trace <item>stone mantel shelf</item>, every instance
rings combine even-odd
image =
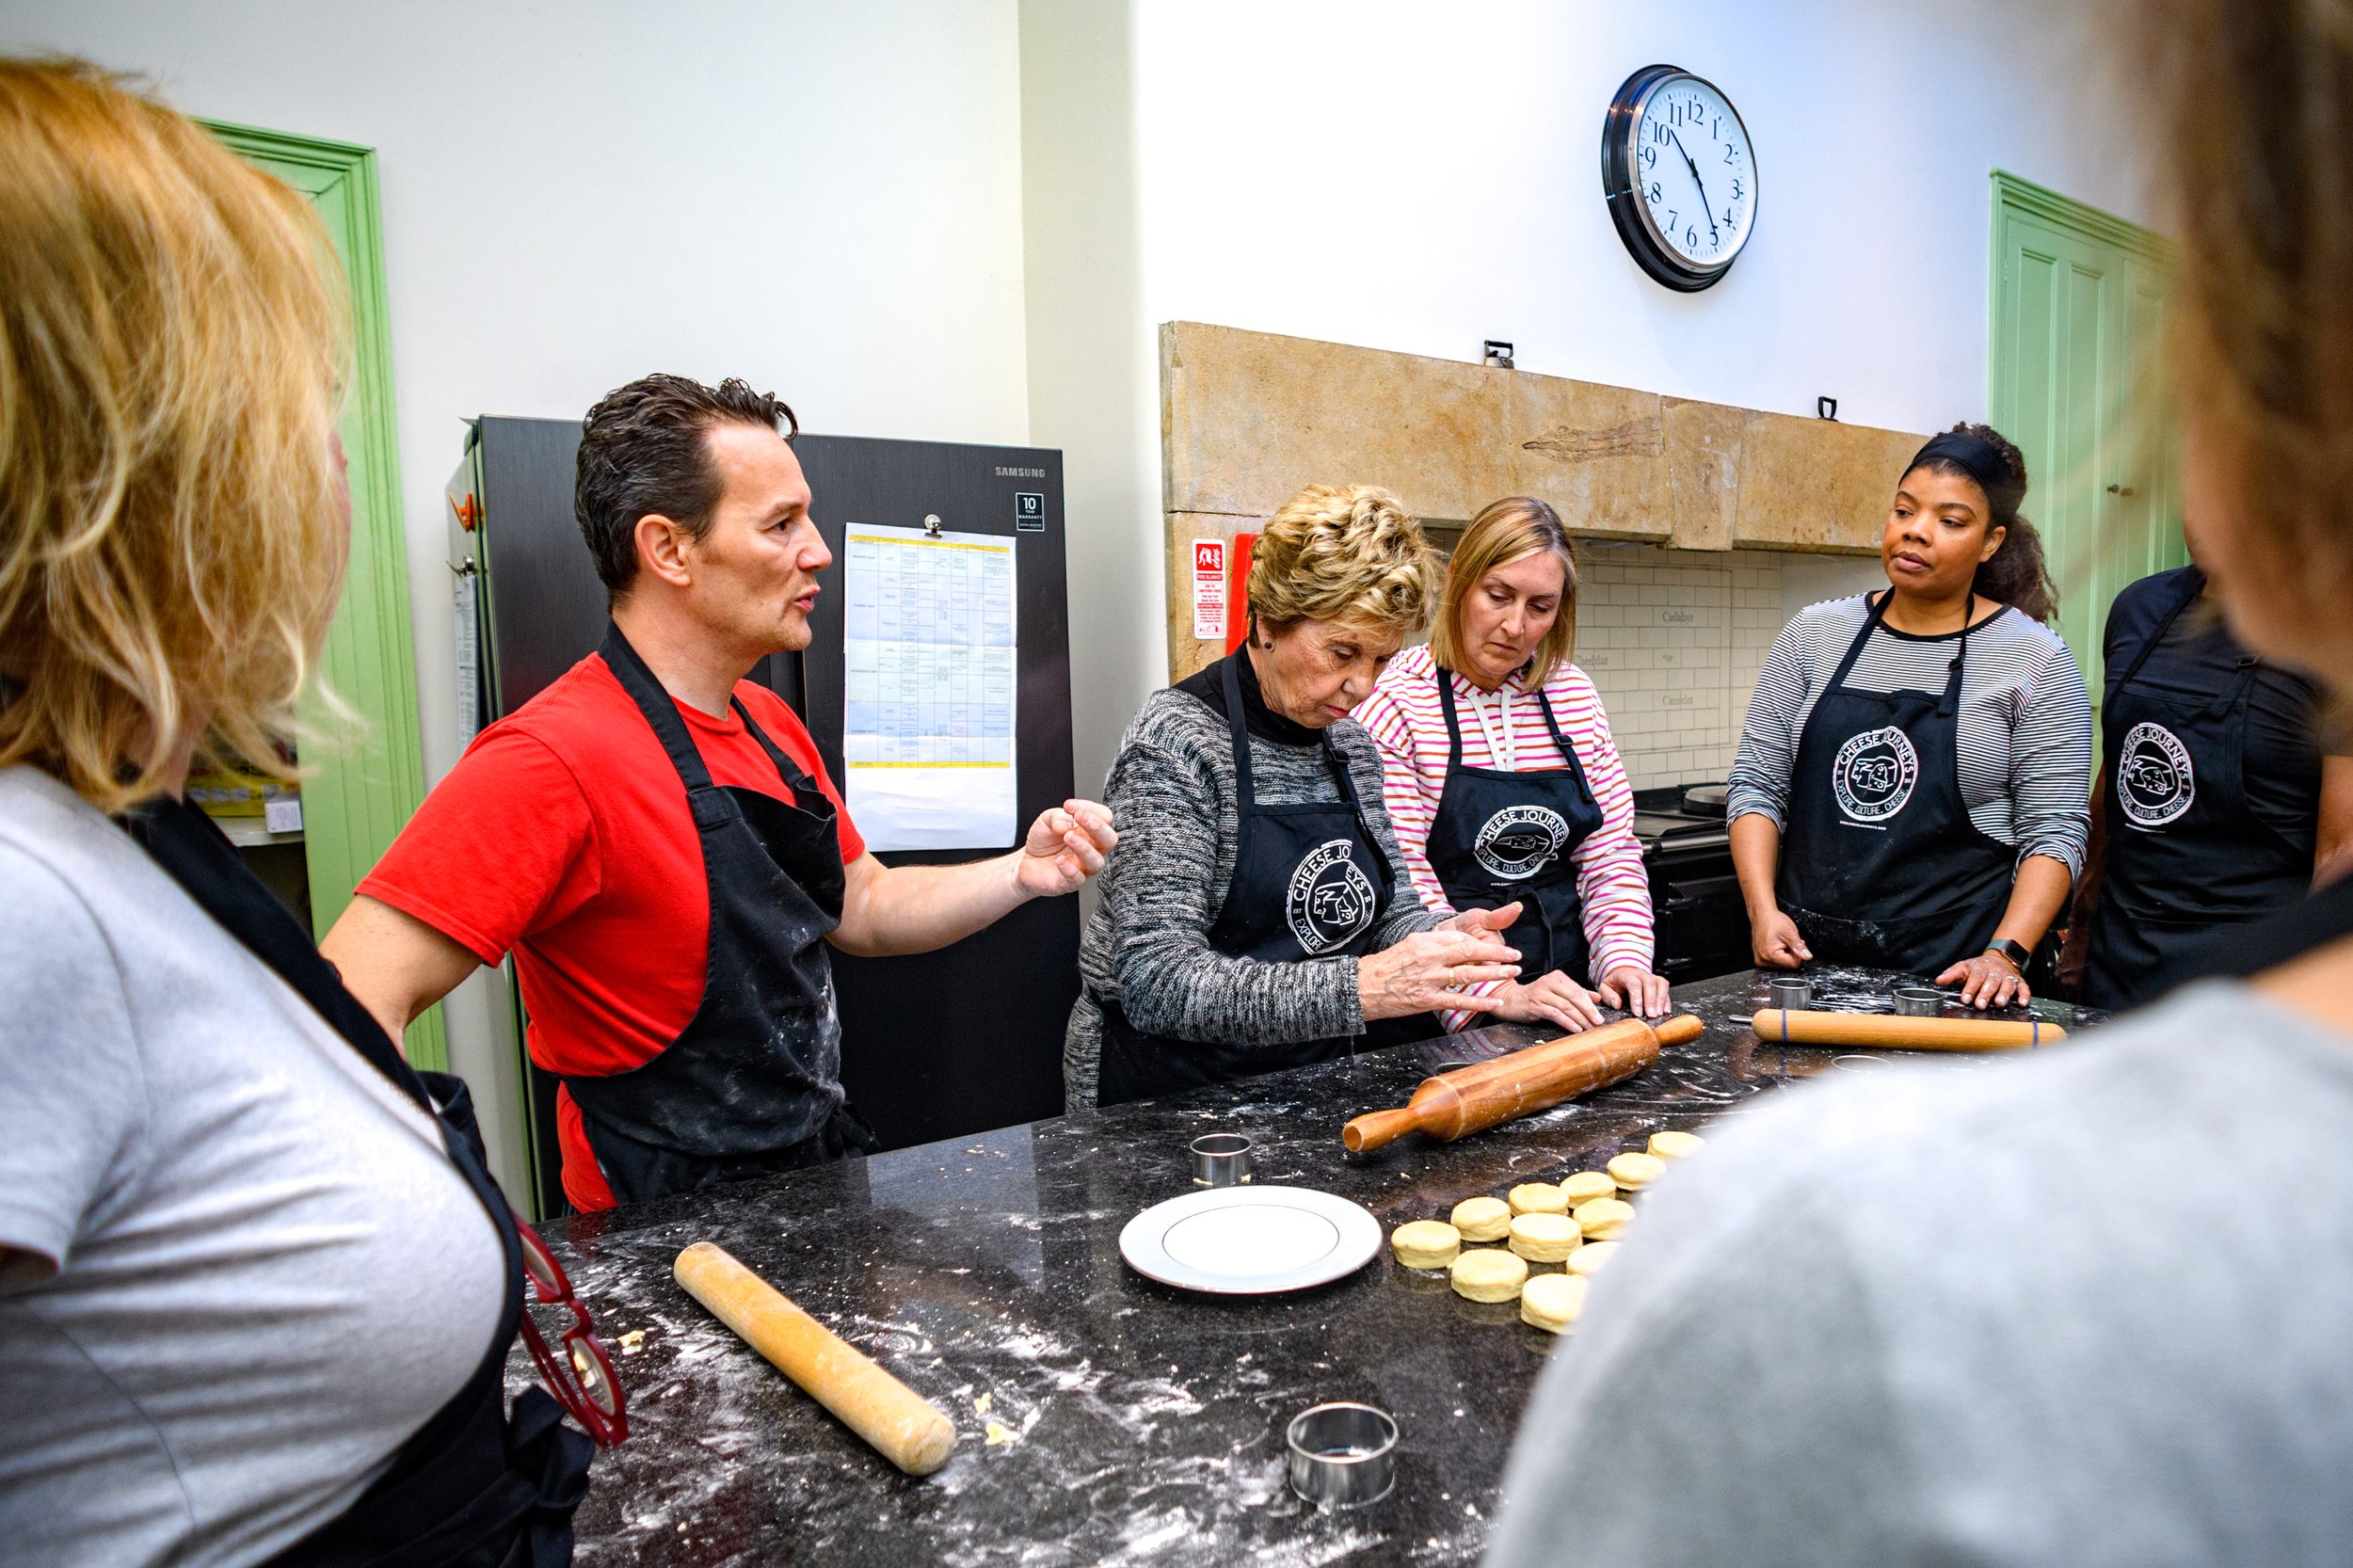
[[[1427,522],[1459,525],[1497,498],[1522,493],[1548,501],[1577,536],[1706,551],[1744,549],[1876,555],[1892,485],[1923,436],[1717,404],[1497,367],[1182,321],[1160,327],[1164,499],[1171,597],[1168,626],[1173,677],[1191,672],[1222,650],[1193,638],[1189,589],[1193,540],[1253,532],[1298,488],[1311,482],[1384,484]]]

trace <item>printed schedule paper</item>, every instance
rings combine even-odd
[[[846,536],[846,687],[844,797],[851,817],[872,850],[1006,848],[1017,843],[1015,738],[1016,682],[1015,541],[1006,536],[852,523]]]

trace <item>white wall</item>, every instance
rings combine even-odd
[[[577,417],[604,391],[651,370],[745,377],[786,397],[809,429],[883,436],[1021,443],[1029,435],[1022,272],[1019,63],[1014,0],[764,0],[760,4],[566,0],[565,5],[416,0],[363,6],[240,0],[0,0],[0,51],[59,50],[157,77],[166,98],[190,113],[363,144],[378,151],[424,744],[429,781],[456,760],[457,735],[441,485],[460,457],[461,419],[483,413]],[[486,1000],[472,984],[448,1008],[454,1062],[478,1085],[495,1087]]]
[[[1075,349],[1038,339],[1032,290],[1032,389],[1076,375],[1089,354],[1148,352],[1157,322],[1189,319],[1471,360],[1487,337],[1513,341],[1523,369],[1811,416],[1818,394],[1837,396],[1845,420],[1921,430],[1983,415],[1987,387],[1989,171],[2001,167],[2131,218],[2146,214],[2121,117],[2103,114],[2086,12],[2009,0],[1961,8],[1917,0],[1664,0],[1642,8],[1531,0],[1440,7],[1411,1],[1133,0],[1131,45],[1093,59],[1095,80],[1128,80],[1136,158],[1130,211],[1098,210],[1084,237],[1098,266],[1137,268],[1142,287],[1125,330]],[[1648,281],[1625,254],[1601,201],[1597,147],[1604,110],[1625,75],[1663,60],[1708,76],[1738,105],[1758,151],[1758,233],[1723,283],[1693,296]],[[1156,497],[1126,514],[1101,513],[1073,594],[1126,603],[1144,584],[1151,603],[1080,699],[1081,783],[1108,763],[1123,718],[1162,675],[1162,526]],[[1131,432],[1124,468],[1158,478],[1156,387],[1126,416],[1094,408],[1097,437]],[[1806,584],[1849,592],[1853,568],[1800,572]],[[1056,440],[1032,391],[1034,439]]]
[[[1048,370],[1030,376],[1031,440],[1064,450],[1073,668],[1074,776],[1080,793],[1099,792],[1124,728],[1144,696],[1165,682],[1164,616],[1155,319],[1144,301],[1132,8],[1105,0],[1020,0],[1026,302],[1029,360]]]
[[[1837,395],[1846,420],[1919,429],[1981,411],[1985,392],[1990,169],[2002,167],[2131,217],[2140,211],[2133,170],[2098,153],[2131,138],[2077,136],[2073,26],[2007,4],[1959,7],[1905,0],[1673,0],[1640,8],[1523,1],[1445,8],[1381,0],[1346,7],[1196,0],[1142,7],[1138,42],[1145,307],[1161,319],[1181,317],[1452,358],[1476,359],[1483,337],[1514,341],[1522,368],[1810,416],[1817,394]],[[1679,296],[1646,280],[1625,254],[1601,201],[1597,146],[1604,109],[1626,74],[1660,60],[1712,79],[1739,108],[1758,152],[1757,235],[1722,284]]]

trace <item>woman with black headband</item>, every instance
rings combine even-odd
[[[1811,606],[1776,637],[1755,692],[1730,785],[1731,842],[1760,967],[1793,968],[1813,958],[1900,969],[1959,984],[1961,1000],[1982,1008],[2027,1000],[2026,966],[2067,898],[2086,843],[2091,722],[2087,687],[2073,654],[2045,623],[2054,607],[2037,535],[2018,512],[2027,481],[2017,449],[1987,425],[1961,424],[1926,443],[1901,475],[1881,540],[1888,589]]]

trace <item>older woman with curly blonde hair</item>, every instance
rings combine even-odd
[[[1249,632],[1240,651],[1150,698],[1128,729],[1104,795],[1123,827],[1081,947],[1082,989],[1066,1033],[1064,1065],[1070,1103],[1116,1103],[1326,1060],[1443,1032],[1433,1009],[1490,1010],[1490,998],[1463,988],[1515,976],[1514,953],[1494,935],[1516,918],[1518,905],[1441,920],[1419,903],[1384,808],[1382,764],[1369,736],[1348,717],[1403,644],[1427,627],[1440,584],[1436,557],[1395,496],[1381,488],[1310,486],[1287,502],[1261,532],[1247,584]]]
[[[85,65],[0,60],[0,1556],[31,1562],[211,1563],[564,1561],[590,1445],[537,1389],[505,1404],[503,1370],[520,1324],[525,1242],[486,1175],[457,1080],[412,1072],[295,922],[184,795],[192,757],[231,753],[271,768],[325,635],[348,549],[349,507],[335,429],[348,338],[323,232],[298,195],[232,156],[199,126]]]

